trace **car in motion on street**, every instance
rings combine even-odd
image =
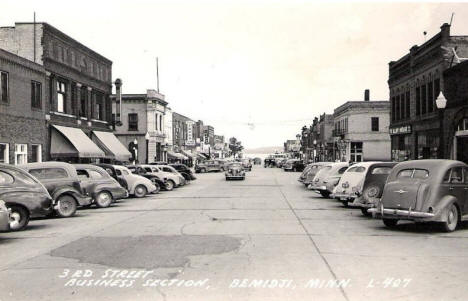
[[[382,218],[384,225],[391,228],[396,226],[399,220],[409,220],[417,222],[439,222],[444,232],[451,232],[455,230],[460,221],[468,220],[468,204],[467,200],[468,180],[468,165],[459,161],[449,160],[426,159],[428,160],[415,160],[398,163],[392,170],[387,180],[382,197],[375,208],[368,209],[374,217]]]
[[[242,160],[241,158],[239,162],[242,164],[243,169],[246,170],[251,171],[252,169],[252,164],[251,159],[247,158],[243,158]]]
[[[118,165],[113,165],[117,176],[124,179],[128,186],[128,193],[138,198],[142,198],[151,193],[157,193],[158,189],[151,180],[142,176],[132,173],[127,167]]]
[[[302,172],[305,168],[305,166],[302,160],[298,159],[288,159],[283,165],[283,170],[286,171],[294,171],[294,172],[298,171]]]
[[[54,162],[29,163],[27,164],[19,165],[20,168],[28,172],[43,184],[52,197],[55,202],[54,210],[57,215],[61,217],[69,217],[75,215],[77,207],[91,205],[93,201],[91,196],[87,195],[83,189],[74,166],[68,163],[54,161]]]
[[[53,200],[46,188],[35,178],[23,170],[10,165],[0,164],[0,230],[4,230],[18,231],[24,229],[28,224],[31,217],[41,217],[49,215],[53,210]],[[5,215],[8,218],[5,226]]]
[[[354,207],[360,207],[363,214],[367,216],[372,215],[366,211],[374,206],[373,205],[381,198],[385,184],[390,173],[392,169],[397,163],[395,162],[376,162],[369,166],[365,176],[364,181],[362,185],[362,193],[359,194],[357,198],[356,197],[351,205]]]
[[[328,198],[333,191],[333,190],[338,183],[341,177],[346,170],[349,166],[349,163],[345,162],[337,162],[335,163],[329,163],[323,166],[323,168],[319,170],[315,176],[313,181],[308,187],[308,189],[315,191],[321,194],[323,197]]]
[[[124,188],[102,168],[94,165],[86,164],[74,164],[78,176],[81,181],[81,185],[84,191],[88,193],[93,199],[95,206],[102,208],[109,207],[113,201],[128,197],[128,191]]]
[[[224,170],[225,170],[224,163],[218,160],[205,160],[207,161],[199,162],[197,163],[194,168],[196,173],[203,173],[215,171],[216,172],[220,172]]]
[[[242,163],[238,162],[233,162],[226,166],[225,176],[226,180],[230,180],[235,179],[245,180],[245,171],[242,165]]]
[[[328,164],[332,163],[330,162],[316,162],[308,165],[307,165],[302,173],[299,178],[298,181],[302,183],[307,187],[311,184],[312,184],[316,174],[318,173],[318,171]]]

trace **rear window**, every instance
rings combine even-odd
[[[349,172],[356,172],[361,173],[365,171],[366,169],[365,167],[359,166],[355,166],[350,168],[346,171]]]
[[[397,178],[408,178],[421,179],[425,179],[429,177],[429,171],[424,169],[403,169],[405,170],[401,170],[397,175]]]
[[[151,168],[149,167],[145,167],[144,170],[148,172],[152,172]]]
[[[377,167],[372,170],[372,174],[383,174],[387,175],[390,174],[390,173],[392,169],[391,167]]]
[[[52,179],[67,178],[68,174],[66,170],[61,168],[40,168],[38,169],[33,169],[29,170],[29,173],[35,177],[39,179]]]

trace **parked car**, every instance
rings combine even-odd
[[[154,193],[158,191],[158,189],[151,180],[142,176],[132,173],[128,168],[124,166],[114,165],[115,172],[118,177],[122,177],[126,182],[128,186],[128,194],[136,196],[134,197],[140,198],[145,197],[149,193]]]
[[[314,178],[318,171],[324,167],[326,165],[332,163],[330,162],[316,162],[308,165],[307,166],[302,173],[298,180],[298,181],[302,183],[307,187],[311,184],[313,183]]]
[[[78,177],[75,167],[70,164],[62,162],[42,162],[40,163],[31,163],[20,165],[19,167],[28,172],[42,183],[48,191],[55,202],[54,211],[61,217],[69,217],[75,214],[78,206],[87,206],[93,203],[92,197],[86,194],[81,185],[81,181]]]
[[[150,178],[155,176],[164,181],[165,185],[163,188],[165,190],[170,191],[177,187],[181,184],[181,180],[179,176],[169,173],[165,172],[157,165],[146,165],[142,164],[140,165],[132,165],[127,167],[135,174],[138,174],[142,176]]]
[[[364,180],[369,169],[375,162],[359,162],[349,167],[345,172],[344,172],[335,188],[333,190],[333,197],[343,203],[347,207],[349,202],[353,202],[358,196],[362,194],[363,188]]]
[[[241,162],[233,162],[228,165],[225,172],[225,176],[226,180],[237,179],[245,180],[245,170]]]
[[[152,193],[157,193],[161,190],[167,190],[168,183],[167,182],[167,178],[162,175],[158,175],[155,173],[153,173],[151,167],[144,167],[141,165],[128,165],[127,168],[134,174],[144,177],[148,179],[156,186],[156,190]]]
[[[102,168],[113,178],[117,181],[118,181],[120,185],[128,191],[128,184],[124,178],[120,176],[117,176],[116,170],[114,166],[115,165],[110,164],[100,163],[96,164],[93,165],[95,165]]]
[[[319,170],[315,176],[313,182],[307,187],[311,190],[313,190],[319,193],[324,197],[329,197],[335,187],[338,183],[343,173],[345,172],[349,165],[347,162],[338,162],[336,163],[328,163]]]
[[[460,221],[468,220],[468,204],[467,200],[468,180],[468,165],[462,162],[453,160],[442,160],[417,160],[402,162],[395,166],[388,177],[381,200],[376,204],[376,208],[368,209],[374,216],[382,218],[384,225],[391,228],[396,226],[399,220],[409,220],[417,222],[440,222],[444,231],[449,232],[454,231]]]
[[[6,206],[4,201],[2,200],[0,200],[0,231],[2,232],[10,230],[10,224],[9,226],[10,221],[10,217],[9,210]]]
[[[284,157],[285,158],[277,158],[275,159],[276,165],[276,167],[281,168],[282,168],[285,163],[286,163],[288,159]]]
[[[218,160],[208,160],[206,161],[200,162],[195,165],[195,172],[198,173],[212,172],[213,171],[220,172],[224,170],[224,167],[222,163]]]
[[[196,180],[196,178],[192,171],[187,165],[183,164],[178,164],[174,163],[176,164],[168,164],[174,168],[182,174],[186,180]]]
[[[53,212],[53,200],[46,188],[36,179],[22,169],[10,165],[0,164],[0,230],[4,231],[8,230],[16,231],[24,229],[28,224],[31,217],[46,216]]]
[[[367,216],[371,214],[366,211],[370,208],[381,198],[385,184],[390,173],[392,169],[397,163],[395,162],[382,162],[378,163],[375,163],[370,166],[369,167],[364,180],[362,187],[362,192],[359,196],[353,200],[352,206],[360,207],[363,214]]]
[[[184,176],[173,167],[168,165],[158,165],[158,168],[164,172],[174,175],[178,177],[180,182],[179,186],[182,186],[188,183]]]
[[[244,170],[246,170],[251,171],[252,169],[252,164],[250,159],[248,158],[243,158],[245,159],[241,159],[241,161],[240,161]],[[228,166],[229,168],[229,165]]]
[[[264,161],[264,165],[265,169],[267,167],[276,167],[276,161],[274,157],[267,157]]]
[[[262,163],[262,159],[258,157],[255,157],[253,161],[254,161],[254,165],[261,165]]]
[[[128,191],[119,184],[119,182],[114,179],[102,168],[94,165],[86,164],[74,164],[78,176],[81,181],[81,185],[84,191],[92,197],[95,205],[101,208],[110,206],[113,201],[129,197],[128,196]]]
[[[288,159],[283,165],[283,170],[286,171],[300,171],[302,172],[305,168],[305,166],[302,160],[298,159]]]

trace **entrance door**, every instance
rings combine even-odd
[[[467,163],[468,163],[468,136],[459,136],[457,137],[456,150],[456,156],[457,160]]]

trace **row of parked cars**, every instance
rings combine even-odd
[[[415,160],[398,163],[394,162],[362,162],[351,165],[345,162],[318,162],[310,164],[305,168],[298,180],[311,190],[316,192],[327,198],[331,197],[342,202],[346,206],[360,207],[364,215],[380,218],[387,227],[394,228],[400,220],[410,220],[416,222],[439,222],[443,230],[449,232],[454,231],[462,221],[468,220],[468,165],[460,161],[431,159],[429,160]]]
[[[17,231],[25,228],[31,218],[49,216],[69,217],[75,215],[78,207],[88,207],[94,205],[100,208],[108,207],[115,201],[131,196],[139,198],[165,190],[170,191],[177,187],[185,185],[196,178],[188,167],[182,164],[174,164],[168,165],[164,162],[158,162],[151,165],[132,165],[126,166],[106,164],[70,164],[62,162],[42,162],[13,166],[0,163],[0,231]]]
[[[208,160],[197,162],[194,168],[196,173],[217,172],[222,172],[227,170],[229,165],[234,162],[238,162],[238,163],[242,164],[242,168],[245,170],[252,171],[252,164],[253,160],[249,158],[238,158],[236,159],[224,159]]]

